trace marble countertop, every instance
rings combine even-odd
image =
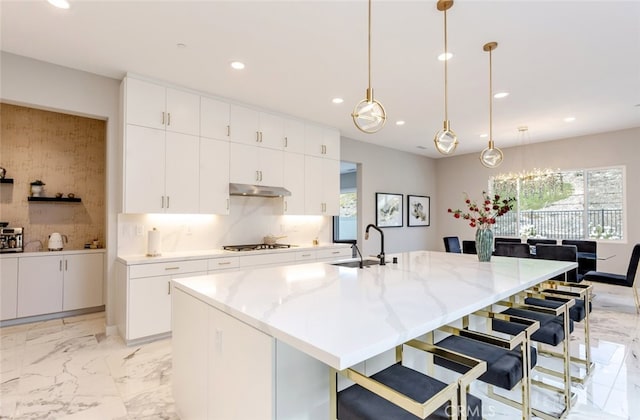
[[[199,250],[175,252],[163,252],[161,256],[150,257],[142,254],[118,256],[117,260],[125,264],[130,265],[191,260],[210,258],[219,258],[233,256],[244,256],[279,253],[315,250],[350,247],[350,244],[330,243],[332,244],[322,244],[315,246],[305,246],[293,245],[289,248],[268,249],[248,251],[228,251],[220,249]]]
[[[10,253],[6,253],[0,254],[0,258],[7,258],[16,257],[21,258],[36,257],[54,255],[65,255],[91,253],[106,253],[106,248],[99,248],[97,249],[84,249],[52,251],[44,250],[45,251],[28,252]]]
[[[398,264],[376,265],[361,269],[335,266],[327,263],[316,263],[252,269],[173,280],[175,287],[286,343],[339,370],[349,367],[484,307],[524,289],[577,266],[575,262],[495,257],[488,263],[480,263],[475,255],[422,251],[388,255],[388,261],[398,257]]]

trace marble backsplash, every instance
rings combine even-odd
[[[40,243],[46,249],[48,236],[56,231],[69,237],[64,249],[82,249],[85,243],[96,238],[104,245],[105,234],[106,136],[106,121],[2,103],[0,107],[1,128],[0,137],[0,166],[7,170],[6,178],[14,178],[14,184],[0,184],[0,220],[9,222],[11,227],[25,227],[24,239],[27,251],[36,251]],[[81,199],[80,203],[54,203],[29,202],[30,182],[39,179],[45,183],[43,195],[51,198],[57,193],[63,193],[65,197],[70,193]]]

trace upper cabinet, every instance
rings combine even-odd
[[[305,123],[299,120],[288,118],[284,118],[284,151],[302,154],[305,154]]]
[[[200,97],[200,136],[206,138],[220,140],[229,140],[230,120],[230,105],[227,103],[207,97]]]
[[[162,86],[157,84],[132,78],[126,78],[125,97],[125,116],[127,124],[131,124],[146,127],[193,135],[199,135],[200,129],[200,96],[192,93]]]
[[[250,108],[237,105],[231,105],[230,112],[230,134],[229,138],[233,142],[279,150],[283,150],[284,142],[284,123],[283,118],[269,113],[257,111]]]
[[[340,135],[338,130],[314,125],[310,124],[306,124],[305,129],[305,154],[307,155],[328,158],[338,160],[340,159]]]

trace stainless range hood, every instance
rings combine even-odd
[[[235,196],[244,196],[267,197],[276,197],[291,196],[291,192],[283,187],[278,187],[246,184],[230,183],[229,186],[229,194]]]

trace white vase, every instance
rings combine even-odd
[[[39,197],[43,190],[43,186],[41,185],[31,185],[31,195],[34,197]]]

